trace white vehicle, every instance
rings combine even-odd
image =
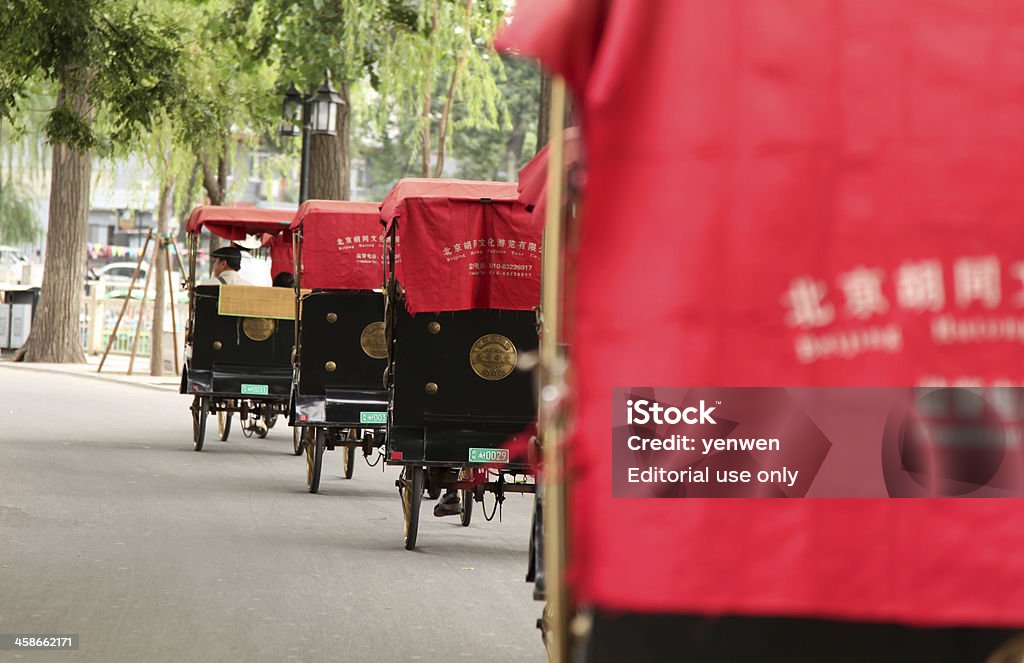
[[[135,273],[138,263],[136,262],[112,262],[94,271],[95,279],[108,283],[129,284]],[[144,284],[149,267],[148,263],[143,262],[139,268],[139,275],[137,279],[137,284]]]

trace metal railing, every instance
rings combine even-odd
[[[109,340],[124,300],[120,297],[108,297],[113,292],[128,290],[119,284],[113,286],[96,281],[89,281],[87,285],[80,316],[80,333],[83,347],[88,354],[102,354]],[[130,355],[136,331],[136,327],[140,325],[139,308],[142,307],[141,327],[136,355],[149,356],[152,345],[152,292],[143,305],[139,294],[134,294],[128,305],[110,350],[111,354]],[[179,342],[183,345],[184,325],[188,312],[188,303],[175,301],[175,320],[177,324]],[[173,338],[170,327],[170,311],[165,309],[164,322],[164,357],[173,357]],[[176,291],[175,300],[179,297]]]

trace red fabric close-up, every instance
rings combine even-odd
[[[531,222],[531,214],[519,200],[515,183],[504,183],[416,180],[401,180],[384,200],[381,217],[389,223],[398,222],[398,245],[402,259],[398,277],[405,292],[406,306],[411,313],[466,310],[475,308],[531,310],[539,304],[540,280],[541,229]]]
[[[922,384],[1024,384],[1024,134],[1024,14],[1019,5],[991,0],[928,3],[758,0],[749,2],[596,0],[519,0],[515,18],[498,40],[500,47],[538,56],[550,70],[564,74],[576,94],[588,162],[571,345],[576,403],[571,443],[570,576],[577,602],[606,609],[711,614],[804,616],[936,626],[1024,626],[1024,502],[998,499],[635,500],[611,498],[612,388],[633,386],[912,386]]]
[[[232,241],[242,241],[249,235],[275,234],[288,227],[296,211],[247,207],[221,206],[201,206],[194,209],[186,223],[186,231],[190,233],[199,233],[203,228],[220,237]]]
[[[379,203],[364,202],[311,200],[304,202],[292,221],[291,230],[302,232],[301,255],[301,277],[300,284],[302,288],[325,289],[368,290],[381,288],[383,284],[383,247]]]

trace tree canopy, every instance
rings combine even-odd
[[[318,180],[329,197],[347,197],[349,157],[354,152],[365,161],[370,194],[378,198],[392,181],[403,175],[438,176],[453,173],[466,177],[511,179],[535,148],[537,74],[529,65],[507,62],[496,54],[490,44],[506,10],[506,0],[0,0],[0,120],[5,128],[0,144],[9,144],[26,127],[28,100],[41,92],[47,100],[30,117],[52,149],[48,246],[40,314],[28,356],[50,361],[74,360],[81,356],[76,334],[93,157],[142,156],[159,179],[162,199],[174,188],[180,209],[194,201],[200,183],[212,204],[229,203],[234,159],[243,145],[283,154],[297,171],[299,145],[283,143],[276,135],[284,90],[290,82],[311,93],[329,72],[343,98],[338,137],[311,137],[312,173],[331,174]],[[23,242],[39,230],[31,224],[27,197],[10,178],[11,167],[0,180],[0,238]]]
[[[39,81],[61,86],[68,94],[49,111],[44,131],[50,144],[62,144],[84,150],[107,150],[115,143],[130,140],[151,126],[154,110],[172,104],[181,88],[180,49],[181,27],[169,16],[148,11],[146,3],[135,0],[3,0],[4,9],[0,13],[0,117],[17,123],[17,107]],[[84,106],[76,109],[70,99],[82,98]]]

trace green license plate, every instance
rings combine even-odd
[[[470,448],[469,453],[469,462],[480,463],[509,463],[509,449],[479,448]]]
[[[360,414],[360,424],[387,424],[387,412],[362,411]]]
[[[268,385],[252,384],[241,384],[241,393],[245,395],[269,395],[269,389]]]

